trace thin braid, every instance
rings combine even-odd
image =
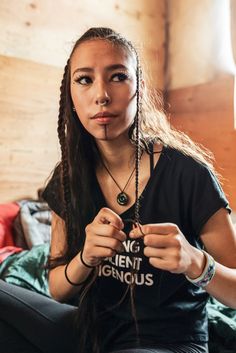
[[[68,151],[66,140],[66,116],[65,112],[66,100],[66,80],[68,73],[69,64],[69,60],[68,60],[64,70],[64,73],[60,88],[59,114],[58,121],[58,125],[57,129],[59,141],[61,149],[61,154],[62,176],[63,191],[64,201],[64,214],[67,232],[68,243],[70,241],[72,232],[73,230],[72,226],[71,213],[71,195],[69,175]]]
[[[140,147],[139,124],[139,115],[141,111],[141,103],[139,94],[140,84],[140,78],[141,72],[139,64],[139,59],[137,54],[135,51],[137,61],[136,82],[136,101],[137,107],[135,119],[135,148],[136,146],[135,155],[135,201],[134,220],[135,224],[139,224],[140,220],[140,216],[139,212],[140,208],[139,195],[139,168],[141,148]],[[130,290],[131,308],[131,312],[134,320],[137,339],[137,342],[140,343],[139,333],[139,329],[136,311],[135,302],[135,274],[137,273],[137,269],[135,264],[135,260],[133,257],[132,261],[131,278]]]
[[[137,111],[135,119],[135,145],[136,149],[135,154],[135,204],[134,219],[136,223],[139,223],[140,217],[139,211],[140,207],[139,196],[139,171],[140,155],[141,151],[140,146],[139,125],[139,116],[141,109],[141,102],[139,93],[140,87],[140,69],[138,56],[136,53],[137,60],[137,64],[136,83],[136,94],[137,98],[136,101],[137,107]]]

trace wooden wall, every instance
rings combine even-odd
[[[133,41],[141,53],[143,62],[148,73],[152,72],[150,82],[154,88],[163,88],[164,76],[165,0],[126,0],[88,0],[84,1],[62,0],[55,1],[37,0],[28,1],[24,0],[1,0],[0,5],[0,134],[0,203],[28,197],[36,197],[37,189],[43,185],[46,178],[60,156],[60,152],[57,144],[56,127],[60,83],[64,65],[75,40],[90,27],[99,26],[109,26],[120,32]]]
[[[166,81],[167,99],[170,105],[171,121],[174,126],[190,135],[193,140],[201,143],[212,151],[216,160],[216,168],[224,179],[223,188],[229,199],[232,208],[236,211],[236,150],[235,109],[234,105],[235,93],[235,77],[236,69],[232,51],[231,40],[232,36],[230,32],[230,12],[230,1],[212,0],[203,0],[199,1],[191,0],[168,0],[168,44]]]
[[[213,152],[216,160],[215,166],[218,172],[222,175],[223,188],[230,202],[231,207],[236,211],[236,131],[234,128],[234,108],[233,104],[234,100],[234,77],[227,76],[217,81],[169,91],[168,100],[170,105],[171,119],[171,123],[177,128],[185,132],[195,141],[202,144]]]
[[[27,60],[3,56],[0,56],[0,123],[1,127],[0,132],[0,203],[24,197],[36,197],[37,189],[42,186],[46,177],[59,157],[59,150],[57,142],[56,130],[57,102],[59,94],[59,90],[55,83],[60,82],[61,70],[54,67],[36,63]]]

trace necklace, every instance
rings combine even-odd
[[[107,172],[113,180],[117,186],[120,191],[120,192],[117,196],[117,203],[122,206],[123,206],[127,205],[129,201],[129,197],[125,191],[125,190],[131,179],[135,171],[136,167],[137,166],[135,166],[130,175],[123,189],[121,188],[113,176],[110,171],[105,164],[101,157],[101,161],[103,165]],[[142,155],[141,153],[140,160]]]

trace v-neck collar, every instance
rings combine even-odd
[[[159,159],[156,164],[144,188],[142,192],[139,197],[140,200],[143,200],[147,191],[149,187],[152,182],[153,178],[155,178],[159,173],[161,169],[161,167],[164,161],[164,157],[166,149],[166,148],[167,147],[163,146]],[[99,193],[99,197],[101,201],[101,207],[108,207],[103,193],[99,183],[96,174],[95,177],[95,182],[97,189]],[[118,214],[122,219],[127,218],[129,218],[126,216],[132,213],[133,213],[135,204],[134,202],[130,207],[123,212],[119,214]],[[150,155],[150,164],[151,162],[151,157],[152,159],[154,154]]]

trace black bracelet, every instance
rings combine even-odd
[[[89,265],[86,263],[85,262],[82,257],[83,253],[83,248],[80,252],[80,259],[83,265],[88,268],[93,268],[97,266],[93,266]]]
[[[73,285],[74,286],[80,286],[86,282],[88,280],[89,276],[83,281],[79,283],[75,283],[71,281],[68,277],[67,272],[68,264],[69,266],[70,262],[68,262],[65,267],[64,271],[65,277],[69,284]]]

